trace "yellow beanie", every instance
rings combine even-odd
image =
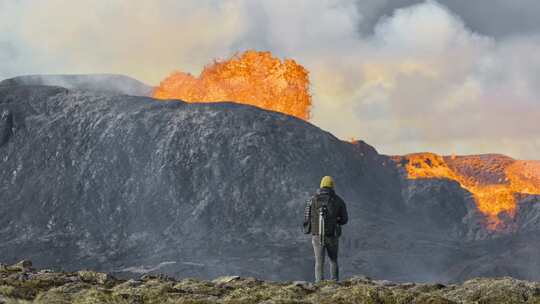
[[[324,176],[322,179],[320,184],[320,188],[329,188],[333,189],[334,187],[334,182],[332,177],[330,176]]]

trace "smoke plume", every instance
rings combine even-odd
[[[540,128],[537,121],[540,116],[540,26],[532,16],[539,6],[531,1],[524,1],[520,10],[512,9],[504,1],[347,1],[277,0],[256,2],[245,0],[217,1],[60,1],[0,1],[0,77],[40,73],[122,73],[155,85],[176,69],[196,74],[213,59],[225,58],[247,49],[269,50],[277,57],[294,59],[310,72],[313,98],[312,122],[341,138],[361,138],[389,155],[428,150],[443,154],[460,154],[498,152],[518,158],[540,159]]]

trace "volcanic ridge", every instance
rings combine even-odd
[[[535,258],[540,247],[539,162],[513,160],[502,155],[442,156],[426,153],[401,156],[383,156],[363,141],[345,142],[302,119],[252,106],[228,102],[208,103],[188,103],[178,100],[155,100],[145,84],[123,87],[124,77],[107,75],[108,90],[96,90],[92,77],[50,76],[21,77],[0,82],[0,217],[0,260],[11,264],[24,257],[33,260],[37,267],[72,271],[87,268],[110,272],[119,277],[131,277],[158,272],[179,277],[208,279],[230,274],[273,280],[310,280],[313,274],[311,245],[300,229],[303,207],[323,175],[334,175],[340,194],[348,204],[351,221],[344,229],[340,256],[344,278],[362,274],[379,279],[398,281],[443,282],[461,281],[478,276],[511,276],[522,279],[540,280],[540,265]]]

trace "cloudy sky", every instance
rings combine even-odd
[[[197,73],[214,58],[225,58],[236,52],[248,49],[269,50],[277,56],[293,58],[310,70],[314,105],[312,122],[339,137],[363,139],[382,153],[393,154],[427,151],[448,154],[504,153],[517,158],[540,160],[540,0],[442,0],[436,1],[398,0],[325,1],[311,0],[234,0],[134,1],[104,0],[82,1],[65,0],[29,1],[0,0],[0,79],[23,74],[50,73],[122,73],[154,85],[175,69]]]

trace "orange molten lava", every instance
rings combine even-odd
[[[540,195],[540,161],[519,161],[505,156],[499,155],[457,156],[444,157],[430,153],[419,153],[393,159],[399,163],[406,163],[405,168],[409,179],[434,178],[443,178],[457,181],[462,187],[472,193],[479,210],[488,217],[488,229],[496,229],[502,224],[499,215],[504,212],[513,218],[515,214],[517,203],[515,194],[529,194]]]
[[[273,57],[270,52],[259,52],[251,50],[224,61],[216,61],[212,64],[204,68],[199,77],[195,77],[188,73],[180,72],[175,72],[160,83],[160,86],[155,89],[153,96],[159,99],[179,99],[189,102],[208,102],[231,101],[255,106],[292,115],[305,120],[310,119],[311,97],[309,93],[308,71],[291,59],[280,60]]]

